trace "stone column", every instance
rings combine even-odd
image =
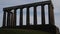
[[[3,28],[5,26],[6,22],[6,12],[4,10],[3,17]]]
[[[14,19],[13,14],[11,11],[10,16],[10,27],[13,27],[14,22],[13,21],[13,17]]]
[[[10,28],[11,26],[11,12],[10,14]]]
[[[37,25],[37,10],[35,5],[34,8],[34,25]]]
[[[27,25],[30,25],[30,18],[29,11],[29,7],[27,7],[26,17],[26,21]]]
[[[24,25],[23,24],[23,8],[21,8],[20,11],[20,26]]]
[[[14,13],[12,13],[11,16],[11,26],[14,27]]]
[[[16,27],[16,10],[18,9],[14,9],[14,22],[13,26]]]
[[[45,25],[45,14],[44,5],[41,5],[41,19],[42,25]]]
[[[7,27],[10,27],[10,12],[8,10],[7,15]]]
[[[55,25],[53,24],[55,24],[54,21],[54,15],[53,8],[52,4],[48,4],[48,8],[49,20],[49,24]]]

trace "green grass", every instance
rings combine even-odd
[[[50,33],[42,31],[34,30],[33,30],[21,29],[0,29],[0,34],[52,34]]]

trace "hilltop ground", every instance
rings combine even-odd
[[[28,29],[30,30],[24,29],[0,29],[0,34],[50,34],[52,33],[41,31],[36,30],[32,30]]]

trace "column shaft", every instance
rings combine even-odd
[[[51,4],[48,5],[48,9],[49,19],[49,24],[55,25],[54,24],[54,15],[53,8]]]
[[[45,11],[44,13],[45,9],[44,11],[44,5],[41,5],[41,21],[43,26],[45,23]]]
[[[16,27],[16,9],[14,9],[14,22],[13,26]]]
[[[37,10],[35,5],[34,8],[34,25],[37,25]]]
[[[8,13],[7,16],[7,26],[10,27],[10,12],[6,12]]]
[[[14,16],[13,18],[13,14],[12,12],[10,16],[10,21],[11,23],[10,24],[12,28],[14,24],[13,20]]]
[[[30,17],[29,12],[29,7],[27,7],[26,17],[26,21],[27,25],[30,25],[30,22],[29,15]]]
[[[24,25],[23,24],[23,9],[21,7],[20,12],[20,26]]]
[[[6,12],[4,10],[3,17],[3,28],[5,26],[6,22]]]
[[[10,15],[10,28],[12,24],[11,23],[11,12]]]
[[[14,13],[12,13],[11,18],[12,27],[14,27]]]

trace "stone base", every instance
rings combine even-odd
[[[12,28],[15,29],[13,28],[20,29],[27,29],[38,30],[49,32],[54,34],[58,34],[59,33],[59,29],[54,25],[50,25],[49,24],[45,25],[34,25],[26,26],[22,26],[10,27],[1,27],[4,28]]]
[[[33,30],[28,29],[30,30],[26,29],[11,29],[7,28],[9,29],[6,28],[4,29],[0,29],[0,34],[53,34],[51,33],[43,31]]]

